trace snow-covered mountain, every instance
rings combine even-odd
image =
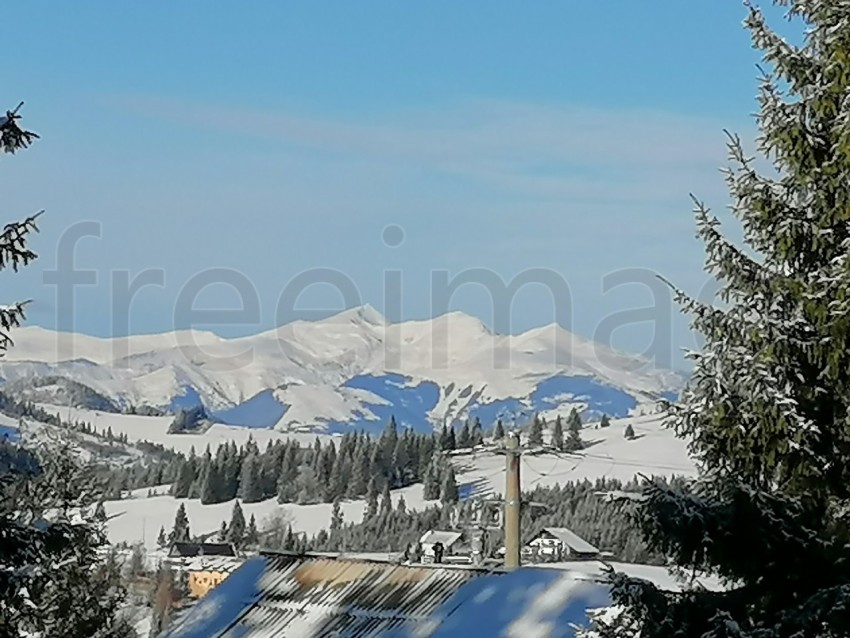
[[[96,403],[98,410],[110,404],[123,408],[144,406],[169,411],[201,404],[220,422],[249,427],[337,431],[353,427],[368,429],[382,427],[391,414],[401,424],[420,430],[472,416],[489,426],[499,415],[536,411],[554,414],[578,406],[589,414],[624,416],[681,387],[679,374],[651,368],[646,361],[580,338],[555,324],[513,336],[492,334],[478,319],[456,311],[430,320],[390,323],[368,305],[313,322],[300,321],[248,337],[226,339],[209,332],[186,331],[108,339],[28,327],[15,331],[15,345],[0,362],[0,376],[16,396],[46,403]]]

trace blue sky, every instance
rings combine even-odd
[[[392,319],[427,317],[447,308],[476,314],[491,326],[516,332],[557,320],[578,333],[630,351],[655,355],[660,365],[679,365],[678,349],[699,344],[651,273],[661,273],[693,294],[711,294],[700,245],[694,238],[690,191],[721,212],[728,202],[718,168],[725,163],[724,128],[753,136],[757,56],[741,23],[746,11],[738,1],[480,2],[254,2],[243,6],[209,0],[177,3],[26,3],[15,7],[16,26],[5,30],[4,96],[9,107],[25,99],[25,122],[44,137],[30,151],[2,159],[7,218],[44,208],[43,230],[33,243],[41,258],[23,273],[4,275],[5,296],[33,298],[31,323],[101,335],[162,331],[189,326],[231,335],[252,333],[298,317],[327,313],[353,303],[369,303]],[[463,285],[447,302],[432,281],[471,269],[476,282],[525,274],[534,282],[515,295],[509,315],[493,309],[485,285]],[[76,233],[75,268],[93,271],[93,282],[75,287],[73,305],[60,297],[48,271],[67,268],[68,238]],[[348,281],[345,299],[327,282],[306,287],[295,310],[286,302],[298,283]],[[123,281],[151,268],[148,281],[128,303]],[[212,311],[204,316],[187,311],[191,305]]]

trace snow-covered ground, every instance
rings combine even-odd
[[[609,428],[586,427],[581,435],[589,447],[577,454],[524,456],[521,468],[521,481],[524,489],[583,479],[610,478],[629,480],[639,473],[646,475],[692,475],[695,467],[688,458],[685,443],[661,427],[657,417],[634,417],[629,419],[613,420]],[[112,542],[144,542],[148,548],[154,548],[160,527],[171,530],[179,503],[185,504],[193,535],[218,531],[222,521],[229,522],[234,501],[203,506],[198,500],[172,499],[164,488],[154,489],[157,495],[148,497],[146,488],[134,492],[131,499],[105,503],[110,518],[109,532]],[[126,434],[131,441],[145,439],[186,451],[193,445],[199,452],[209,443],[214,447],[230,439],[243,444],[251,435],[262,447],[269,438],[289,436],[275,431],[215,426],[203,435],[169,435],[165,431],[170,420],[166,417],[150,417],[87,413],[79,409],[75,417],[96,423],[98,429],[112,428],[113,433]],[[462,495],[503,493],[505,458],[492,453],[471,453],[453,456]],[[279,504],[274,498],[262,502],[242,505],[246,518],[254,515],[259,526],[272,514],[283,511],[290,518],[295,531],[313,534],[329,525],[332,505],[328,504],[303,505]],[[394,504],[402,495],[408,508],[417,509],[427,506],[421,485],[413,485],[393,492]],[[343,516],[349,521],[358,521],[363,517],[364,501],[351,501],[342,503]],[[624,439],[625,424],[631,424],[637,437],[632,440]],[[305,442],[311,442],[315,435],[291,435],[305,438]]]
[[[201,435],[195,434],[170,434],[167,430],[174,418],[173,416],[146,416],[117,414],[77,408],[70,408],[44,404],[37,404],[43,409],[52,414],[58,413],[65,420],[89,422],[96,432],[105,432],[109,427],[115,436],[126,435],[130,442],[145,441],[162,445],[167,448],[188,454],[193,446],[199,455],[209,445],[213,453],[222,444],[232,441],[239,445],[244,445],[251,437],[263,450],[269,441],[281,439],[295,439],[303,445],[312,444],[316,438],[325,439],[330,435],[322,435],[299,433],[286,433],[270,429],[250,428],[214,424]]]

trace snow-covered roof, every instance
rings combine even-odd
[[[462,532],[449,531],[431,530],[423,535],[420,540],[420,544],[425,545],[433,545],[439,542],[446,548],[450,547],[462,537]]]
[[[417,636],[424,638],[464,638],[471,636],[506,637],[520,633],[541,638],[564,636],[571,623],[587,625],[587,609],[610,605],[608,587],[576,573],[530,567],[509,572],[454,568],[447,566],[402,566],[385,563],[284,555],[254,557],[198,602],[190,613],[163,638],[205,638],[274,636],[280,638],[317,638],[325,636],[379,636],[390,638]]]
[[[567,528],[557,527],[548,527],[543,529],[544,532],[556,538],[573,551],[577,553],[586,554],[599,554],[599,550],[588,542]]]

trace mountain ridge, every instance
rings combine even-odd
[[[189,330],[111,338],[57,332],[39,327],[24,327],[15,332],[16,345],[0,363],[0,377],[20,389],[26,379],[63,378],[90,387],[93,392],[124,408],[140,406],[172,411],[200,404],[224,422],[241,420],[233,425],[287,429],[337,430],[352,427],[370,428],[391,414],[405,413],[402,423],[420,429],[475,416],[495,420],[497,413],[535,410],[551,412],[578,406],[590,418],[607,409],[598,397],[607,395],[611,415],[622,416],[683,385],[681,374],[655,368],[643,358],[620,352],[578,336],[553,323],[513,335],[494,334],[476,317],[455,311],[429,319],[391,323],[370,305],[351,308],[321,320],[292,322],[257,334],[226,339],[208,331]],[[41,385],[40,400],[47,386]]]

